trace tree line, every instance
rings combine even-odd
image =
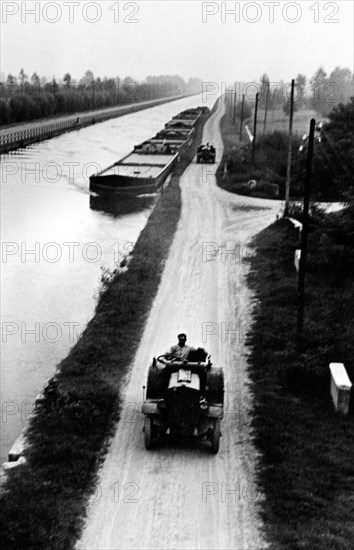
[[[30,79],[22,67],[18,76],[8,74],[6,82],[0,83],[0,124],[26,121],[58,115],[126,104],[176,95],[190,93],[197,93],[202,91],[202,82],[199,78],[193,77],[186,82],[180,75],[169,75],[149,76],[143,81],[138,81],[129,76],[122,79],[118,77],[95,77],[92,71],[87,70],[82,78],[76,82],[68,72],[64,75],[63,79],[58,81],[54,78],[50,81],[34,72]]]
[[[311,198],[318,201],[335,201],[354,202],[354,96],[348,103],[336,105],[328,115],[328,121],[316,127],[312,169],[311,190]],[[288,135],[278,131],[260,137],[257,152],[259,161],[263,160],[263,164],[267,166],[268,174],[272,181],[280,185],[281,197],[285,192],[285,179],[287,159]],[[306,168],[308,142],[297,136],[292,136],[293,150],[291,170],[291,198],[297,200],[301,200],[304,192],[303,187]]]
[[[346,68],[342,68],[338,66],[328,75],[322,65],[316,71],[313,76],[309,79],[303,74],[299,73],[295,80],[295,86],[294,107],[295,111],[302,109],[313,109],[326,118],[334,107],[339,104],[346,104],[354,94],[354,76],[350,69]],[[290,105],[290,84],[282,80],[275,83],[270,81],[268,74],[264,73],[260,78],[258,87],[259,93],[259,107],[263,109],[268,101],[268,108],[275,109],[283,108],[285,113],[289,115]]]
[[[285,197],[285,182],[287,170],[288,134],[282,131],[267,132],[257,138],[255,156],[255,162],[251,161],[251,147],[248,140],[235,143],[235,125],[231,124],[232,98],[229,94],[226,99],[227,103],[226,108],[227,115],[222,127],[227,137],[225,160],[227,170],[226,177],[224,171],[224,162],[220,166],[220,176],[222,185],[228,189],[241,194],[269,197],[274,196],[276,186],[279,190],[279,198]],[[342,201],[354,204],[354,96],[346,103],[338,103],[326,117],[327,121],[316,125],[311,182],[312,198],[318,201]],[[308,139],[295,134],[292,139],[291,182],[290,192],[292,200],[301,200],[304,192],[303,187],[306,168]],[[258,187],[249,187],[250,180],[256,180]],[[239,119],[239,109],[235,110]]]
[[[328,120],[321,125],[316,133],[313,162],[312,191],[317,200],[336,200],[353,201],[354,195],[354,74],[347,68],[336,67],[328,76],[322,65],[316,71],[312,78],[308,81],[305,75],[299,73],[295,80],[295,93],[294,110],[307,109],[312,109]],[[275,172],[283,178],[285,176],[287,149],[287,135],[275,131],[272,135],[264,136],[259,145],[263,149],[269,164],[276,163]],[[292,164],[292,198],[303,197],[303,182],[306,165],[306,146],[296,135],[293,139],[293,149],[299,153],[293,155]],[[290,97],[285,100],[277,93],[272,98],[278,107],[282,106],[285,113],[289,115],[290,107]],[[263,92],[260,96],[260,103],[264,108],[266,101],[266,91],[269,80],[267,75],[263,75],[260,80]],[[273,107],[270,101],[269,108]]]

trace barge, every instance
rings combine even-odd
[[[153,137],[135,146],[133,151],[115,163],[90,177],[90,191],[100,194],[108,192],[129,196],[135,196],[156,193],[161,189],[168,175],[179,160],[181,156],[191,145],[195,132],[195,128],[202,114],[208,109],[204,107],[198,107],[194,109],[188,109],[175,116],[172,120],[165,124],[165,128],[160,131]]]

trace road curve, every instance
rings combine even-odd
[[[86,525],[76,549],[216,549],[259,550],[267,547],[258,513],[258,505],[262,498],[255,485],[254,471],[257,459],[250,428],[252,401],[247,382],[246,355],[243,334],[251,320],[250,312],[252,296],[244,281],[249,264],[241,258],[250,254],[246,246],[252,236],[273,222],[280,209],[280,202],[235,196],[216,187],[213,166],[197,165],[194,161],[181,178],[182,200],[182,214],[166,264],[159,290],[148,318],[125,391],[125,403],[122,417],[101,470],[97,493],[90,503]],[[189,344],[206,347],[212,355],[213,364],[225,367],[225,415],[219,454],[213,456],[206,445],[170,445],[150,451],[144,449],[141,412],[142,390],[148,365],[154,355],[159,355],[175,342],[179,331],[187,332]],[[222,156],[222,142],[218,126],[225,107],[219,101],[219,107],[204,128],[203,140],[215,144],[218,162]],[[228,250],[233,250],[235,254],[224,254]]]

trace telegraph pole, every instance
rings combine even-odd
[[[258,105],[259,95],[257,91],[255,101],[254,124],[253,134],[252,151],[252,164],[254,164],[255,154],[256,139],[257,127],[257,121]]]
[[[285,199],[284,216],[288,215],[289,208],[290,192],[290,187],[291,165],[292,143],[292,133],[293,121],[294,99],[294,90],[295,82],[292,78],[291,87],[290,109],[289,120],[289,128],[288,145],[287,168],[286,178],[285,195]]]
[[[315,125],[315,119],[311,119],[310,124],[310,131],[309,136],[306,169],[304,188],[304,199],[303,220],[303,224],[301,236],[301,255],[299,264],[298,287],[298,306],[297,329],[297,335],[301,336],[303,331],[304,313],[305,289],[305,275],[306,269],[307,247],[308,225],[308,218],[310,194],[310,188],[312,165]]]
[[[263,131],[263,135],[265,135],[267,118],[268,109],[268,105],[270,92],[270,84],[268,80],[268,82],[266,96],[265,112],[264,117]]]
[[[241,112],[240,125],[240,132],[239,136],[240,142],[242,139],[242,129],[243,125],[244,111],[244,106],[245,96],[243,93],[242,98]]]

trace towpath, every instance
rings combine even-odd
[[[181,182],[183,204],[181,217],[164,271],[160,287],[147,321],[124,394],[125,403],[122,417],[101,470],[97,493],[90,504],[86,526],[77,549],[226,549],[259,550],[267,547],[257,506],[263,498],[255,483],[256,454],[250,426],[252,400],[248,384],[244,335],[251,321],[252,296],[245,281],[248,268],[247,256],[251,253],[248,244],[253,236],[275,220],[280,208],[280,202],[238,196],[227,193],[216,186],[213,166],[193,162],[184,173]],[[222,434],[219,455],[212,455],[206,445],[170,445],[146,452],[143,443],[142,388],[152,356],[162,354],[175,340],[180,331],[187,332],[189,344],[205,347],[211,353],[213,364],[224,367],[226,387],[225,400],[225,417],[222,423]],[[219,102],[219,108],[205,125],[203,140],[215,144],[219,162],[222,155],[222,143],[219,126],[225,105]]]

